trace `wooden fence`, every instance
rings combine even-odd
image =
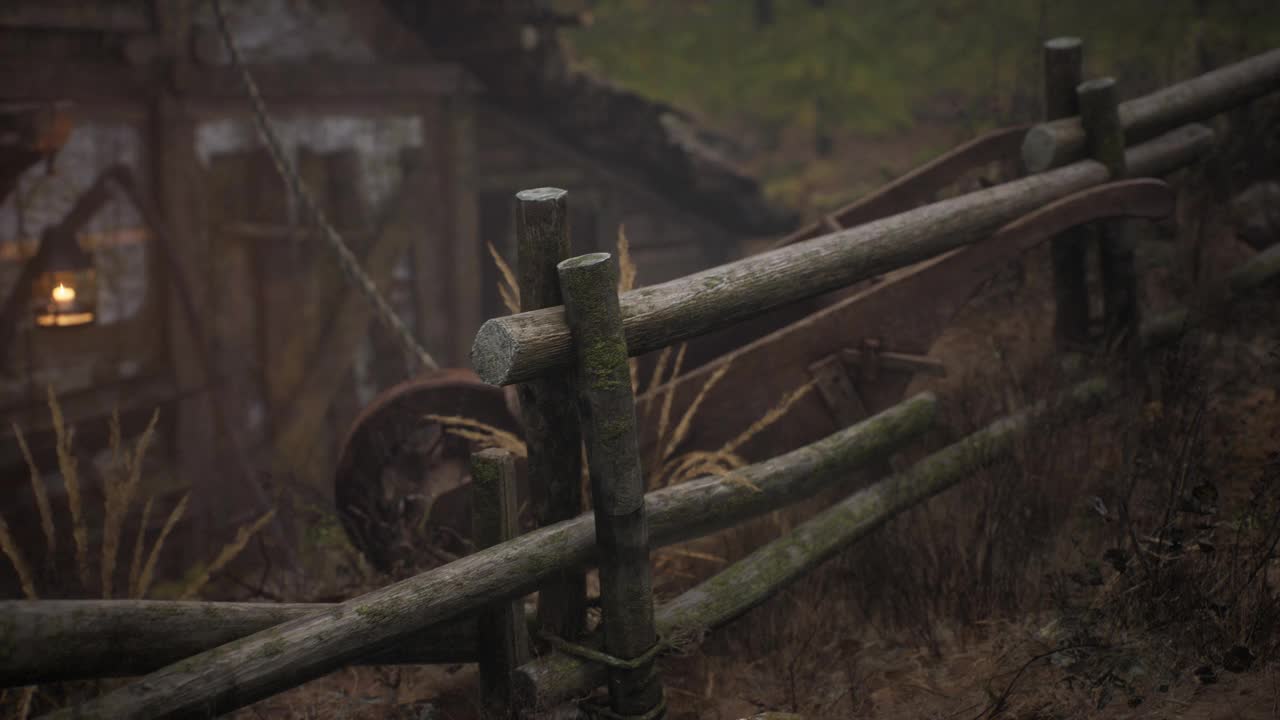
[[[532,482],[552,488],[537,530],[512,538],[510,459],[492,451],[475,457],[481,551],[343,603],[327,605],[62,601],[0,603],[0,677],[9,685],[148,672],[145,677],[83,705],[53,713],[48,718],[202,717],[232,710],[352,663],[418,663],[478,660],[491,712],[555,704],[607,684],[610,706],[598,709],[605,717],[658,718],[665,713],[657,656],[673,647],[695,645],[707,631],[730,622],[889,519],[1009,454],[1019,433],[1095,409],[1117,383],[1101,378],[1085,380],[1057,399],[1001,420],[857,492],[659,608],[650,592],[649,553],[656,548],[706,535],[814,496],[905,446],[934,424],[937,399],[923,394],[806,446],[720,477],[705,477],[644,495],[627,359],[751,317],[772,308],[846,286],[982,241],[1036,210],[1125,177],[1159,176],[1194,162],[1209,147],[1214,133],[1193,123],[1280,87],[1280,51],[1274,51],[1117,107],[1112,82],[1079,83],[1081,118],[1049,121],[1026,134],[1024,159],[1038,174],[819,236],[676,280],[617,296],[615,260],[604,253],[568,259],[564,193],[546,189],[518,195],[523,313],[487,321],[477,335],[472,359],[480,376],[496,384],[520,383]],[[1056,68],[1045,84],[1061,115],[1063,77],[1079,79],[1077,44],[1057,40],[1045,48]],[[1244,265],[1226,283],[1227,294],[1247,291],[1280,274],[1280,250],[1272,249]],[[1120,251],[1108,280],[1108,315],[1136,324],[1136,307],[1122,305],[1133,278]],[[584,569],[600,567],[603,622],[599,632],[584,634]],[[1185,311],[1148,321],[1128,337],[1150,344],[1174,336],[1187,319]],[[537,625],[547,652],[530,661],[525,612],[516,599],[542,589]],[[580,448],[586,443],[594,512],[582,515],[577,486]],[[1077,268],[1067,253],[1055,253],[1058,274],[1068,286]]]

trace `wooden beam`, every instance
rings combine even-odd
[[[541,527],[574,517],[582,512],[582,436],[576,406],[572,373],[567,371],[519,384],[517,390],[528,455],[528,477],[532,496],[539,499],[534,503],[534,515]],[[569,213],[567,191],[555,188],[522,190],[516,197],[517,268],[521,307],[533,309],[560,305],[563,301],[556,266],[570,256]],[[574,640],[582,633],[586,620],[586,577],[580,572],[568,572],[558,577],[539,590],[539,622],[542,628],[564,639]]]
[[[293,619],[337,609],[338,603],[201,602],[137,600],[44,600],[40,601],[0,601],[0,626],[12,633],[13,644],[0,657],[0,687],[141,675]],[[389,651],[361,659],[358,664],[403,664],[464,663],[476,661],[475,616],[467,616],[408,637]]]
[[[355,659],[390,649],[406,635],[467,613],[487,603],[524,594],[558,572],[589,563],[595,556],[594,523],[588,514],[525,534],[521,537],[343,603],[335,609],[293,620],[176,663],[87,703],[50,714],[46,719],[150,717],[203,713],[222,714],[329,672]],[[644,501],[654,548],[714,532],[803,499],[848,477],[849,472],[894,451],[932,426],[937,400],[927,393],[798,451],[737,471],[731,478],[701,478],[648,494]]]
[[[317,297],[333,299],[319,315],[332,319],[326,324],[309,323],[289,337],[279,355],[267,370],[270,394],[287,399],[282,406],[286,408],[276,422],[275,443],[278,461],[283,467],[307,474],[308,480],[318,470],[309,461],[313,440],[326,420],[326,412],[341,384],[341,378],[351,369],[357,345],[364,340],[372,317],[368,302],[358,289],[348,283],[335,266],[323,272],[325,279]],[[396,262],[408,249],[415,235],[414,212],[420,197],[419,179],[427,169],[416,153],[407,152],[405,176],[395,198],[392,213],[362,260],[362,267],[378,286],[384,286],[389,282]],[[322,257],[321,261],[333,265],[329,257]]]
[[[1108,169],[1093,160],[1083,162],[946,200],[857,227],[756,255],[671,281],[630,291],[621,297],[629,354],[634,356],[741,322],[768,310],[834,290],[972,244],[1000,226],[1043,205],[1107,181]],[[477,334],[471,355],[474,368],[484,381],[502,385],[523,381],[571,363],[571,339],[562,308],[549,308],[486,321]],[[1159,175],[1192,161],[1202,152],[1213,134],[1205,128],[1184,128],[1130,150],[1130,165],[1136,175]]]
[[[162,64],[133,65],[76,61],[44,63],[8,59],[0,61],[0,99],[43,102],[67,100],[82,104],[145,102],[160,88],[180,89],[186,101],[198,107],[218,105],[248,113],[250,107],[237,69],[228,66],[210,67],[183,66],[167,71]],[[389,101],[420,101],[422,97],[479,92],[478,83],[458,65],[441,63],[414,64],[397,63],[339,64],[339,63],[291,63],[252,65],[248,67],[264,98],[273,111],[295,107],[317,110],[328,104],[344,105],[363,104],[374,106]]]
[[[574,375],[583,438],[587,453],[597,549],[600,556],[599,576],[604,650],[615,659],[637,663],[634,667],[608,670],[610,709],[622,717],[661,717],[664,690],[650,651],[659,642],[655,627],[648,523],[645,510],[645,480],[639,454],[635,404],[618,301],[618,263],[609,253],[593,253],[563,261],[557,266],[568,324],[573,332],[576,362]]]
[[[129,33],[147,32],[152,29],[151,19],[143,3],[109,2],[83,2],[76,0],[10,0],[0,6],[0,27]]]
[[[700,642],[707,632],[745,614],[852,543],[870,534],[896,515],[973,476],[977,472],[1009,454],[1017,447],[1015,440],[1029,430],[1076,415],[1096,412],[1113,389],[1104,380],[1096,379],[1079,384],[1054,403],[1040,403],[1024,412],[1001,419],[920,461],[902,473],[895,474],[853,494],[660,608],[656,620],[664,638],[679,638],[683,648]],[[602,665],[556,651],[541,657],[518,670],[517,677],[521,696],[530,708],[547,708],[603,684],[605,676]],[[598,637],[588,647],[600,648]]]
[[[1128,142],[1140,141],[1160,132],[1186,123],[1201,121],[1231,108],[1280,89],[1280,49],[1276,49],[1123,103],[1119,107],[1120,124]],[[1022,146],[1023,162],[1029,172],[1039,172],[1068,163],[1086,155],[1086,132],[1078,116],[1037,125],[1028,132]]]

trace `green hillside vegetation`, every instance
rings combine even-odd
[[[705,123],[744,142],[743,161],[764,178],[775,198],[804,207],[842,201],[987,128],[1037,118],[1040,47],[1045,38],[1074,34],[1086,40],[1086,74],[1118,76],[1124,95],[1138,94],[1280,44],[1280,4],[1269,0],[1056,0],[572,0],[562,2],[563,10],[591,12],[593,23],[562,35],[577,64],[623,87],[693,112]],[[851,145],[907,135],[919,139],[880,158],[864,149],[849,157]],[[803,189],[817,186],[824,192],[805,196]]]

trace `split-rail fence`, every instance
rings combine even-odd
[[[720,477],[705,477],[645,494],[627,359],[733,324],[780,306],[854,284],[997,236],[1023,219],[1115,183],[1162,176],[1196,161],[1212,145],[1213,131],[1197,122],[1280,89],[1279,49],[1125,103],[1117,103],[1114,80],[1080,81],[1080,41],[1062,37],[1045,45],[1046,121],[1026,133],[1022,159],[1032,175],[809,239],[671,281],[618,294],[616,260],[605,253],[568,259],[566,193],[547,188],[519,193],[519,271],[524,312],[487,321],[476,336],[472,362],[483,379],[498,385],[520,383],[531,479],[548,490],[547,525],[516,536],[512,459],[500,451],[483,451],[473,458],[476,552],[438,568],[337,604],[176,603],[152,601],[53,601],[0,603],[0,678],[6,686],[109,676],[145,676],[82,705],[52,713],[49,718],[205,717],[230,711],[352,663],[478,663],[488,712],[498,717],[520,708],[553,706],[607,686],[608,702],[592,708],[601,717],[662,718],[665,694],[656,664],[664,652],[694,645],[709,631],[728,623],[899,513],[956,484],[1013,450],[1019,434],[1096,408],[1124,379],[1086,378],[1060,397],[1003,419],[844,499],[660,607],[652,601],[649,552],[730,527],[830,489],[858,470],[873,467],[933,426],[938,400],[926,393],[800,448]],[[1103,233],[1108,332],[1124,346],[1139,348],[1175,336],[1190,311],[1139,321],[1132,252],[1119,232]],[[1079,333],[1083,249],[1067,232],[1053,238],[1059,331]],[[1246,292],[1280,274],[1280,249],[1273,248],[1240,267],[1224,284],[1226,296]],[[584,630],[583,572],[599,567],[602,622],[594,633]],[[594,512],[580,515],[579,458],[585,444]],[[527,616],[521,598],[538,590],[542,602],[536,617]],[[1092,219],[1130,215],[1122,204],[1090,213]],[[533,626],[542,655],[530,658]]]

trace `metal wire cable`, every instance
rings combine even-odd
[[[261,137],[266,145],[276,170],[321,232],[321,237],[334,256],[347,279],[358,288],[372,307],[375,314],[410,355],[426,370],[437,370],[438,365],[432,356],[417,342],[412,333],[377,289],[372,279],[363,271],[358,260],[326,217],[296,171],[288,162],[267,113],[259,89],[241,58],[228,28],[221,0],[211,0],[218,28],[233,64],[238,71],[250,100]]]

